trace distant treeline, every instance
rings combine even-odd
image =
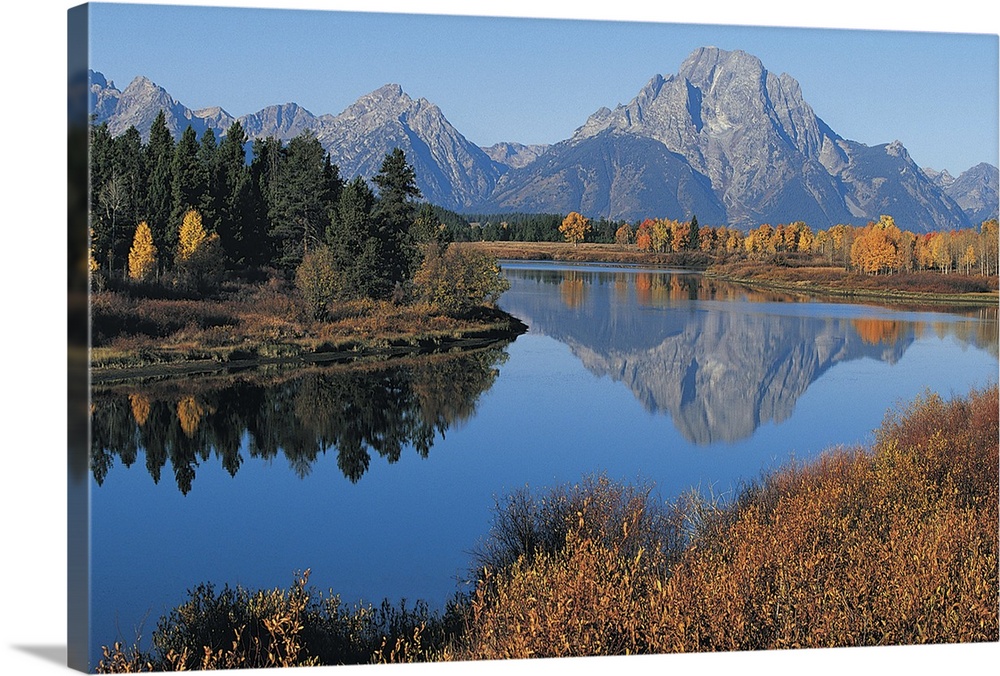
[[[565,218],[565,214],[536,214],[520,212],[491,214],[477,213],[460,215],[454,214],[452,219],[441,221],[447,224],[453,241],[517,241],[534,242],[561,241],[563,236],[559,229]],[[615,233],[628,221],[602,218],[591,224],[591,230],[586,241],[598,243],[614,243]]]
[[[997,219],[984,220],[980,228],[918,234],[900,228],[891,216],[885,216],[864,226],[839,224],[825,230],[814,230],[802,221],[773,225],[763,224],[748,231],[722,226],[700,225],[695,215],[689,221],[664,218],[649,218],[635,222],[602,218],[595,221],[588,220],[584,241],[595,243],[616,243],[624,250],[660,253],[699,251],[726,259],[764,260],[784,254],[810,255],[819,263],[875,274],[929,270],[987,275],[997,275]],[[559,230],[567,217],[561,214],[495,213],[460,214],[434,207],[435,218],[442,223],[452,241],[497,241],[552,242],[564,240],[564,233]]]

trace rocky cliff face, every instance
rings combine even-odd
[[[431,101],[410,98],[399,85],[389,84],[364,96],[339,114],[317,116],[291,102],[239,118],[250,137],[272,136],[286,141],[306,130],[315,134],[345,177],[375,175],[386,153],[400,146],[416,170],[418,186],[426,200],[458,211],[579,211],[588,216],[634,220],[649,217],[689,218],[695,214],[702,224],[747,227],[801,220],[818,229],[841,223],[862,224],[890,213],[901,227],[917,232],[973,227],[997,212],[997,168],[983,164],[957,179],[919,169],[899,141],[871,147],[840,137],[813,112],[794,77],[769,73],[759,59],[745,52],[706,47],[692,53],[673,76],[655,75],[628,104],[596,111],[569,139],[548,147],[502,143],[483,150],[467,140]],[[175,135],[191,124],[200,135],[208,127],[221,134],[235,119],[220,107],[191,111],[146,78],[138,77],[122,92],[100,74],[91,72],[91,109],[116,135],[133,125],[146,137],[157,112],[162,108]]]
[[[363,97],[317,130],[318,138],[345,176],[373,176],[379,169],[387,153],[395,147],[402,148],[416,173],[418,184],[425,199],[441,206],[456,209],[467,209],[480,205],[492,191],[503,169],[481,149],[468,141],[448,121],[437,106],[424,99],[411,99],[399,85],[389,84]]]
[[[545,144],[536,144],[528,145],[512,142],[501,142],[487,148],[483,148],[484,152],[493,160],[499,164],[508,168],[521,168],[535,161],[552,146]]]
[[[322,127],[332,116],[317,117],[307,110],[294,103],[270,106],[252,115],[246,115],[239,118],[246,134],[251,138],[273,137],[286,141],[304,132],[314,131]]]

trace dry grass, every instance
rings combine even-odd
[[[238,359],[269,359],[294,357],[318,352],[376,350],[395,345],[411,345],[491,331],[510,332],[512,326],[501,316],[484,311],[459,317],[442,314],[426,303],[395,303],[388,301],[356,300],[333,303],[325,320],[314,320],[301,297],[286,283],[274,278],[263,284],[238,287],[217,298],[194,299],[136,297],[122,291],[103,291],[92,295],[92,365],[96,367],[129,367],[195,360],[226,362]]]
[[[777,287],[849,295],[864,295],[932,300],[936,296],[944,300],[957,300],[997,304],[998,278],[979,275],[947,274],[929,271],[883,275],[868,275],[852,271],[847,271],[840,267],[818,266],[807,260],[788,258],[780,264],[773,262],[745,261],[715,264],[707,270],[710,274],[724,278]]]
[[[679,268],[704,269],[713,261],[712,256],[701,252],[689,251],[673,253],[658,253],[638,251],[632,248],[626,249],[615,244],[597,243],[582,243],[575,245],[563,242],[537,242],[492,241],[457,243],[453,246],[485,252],[499,259],[518,260],[547,260],[573,262],[616,263],[667,266]]]
[[[224,589],[219,593],[210,585],[201,585],[189,592],[189,600],[160,620],[152,638],[152,648],[145,652],[137,646],[126,647],[120,644],[105,648],[96,673],[125,673],[253,668],[275,668],[340,664],[428,661],[437,657],[424,644],[442,645],[449,642],[452,632],[446,617],[430,613],[424,605],[394,607],[384,602],[379,608],[368,605],[344,606],[338,596],[319,594],[307,586],[309,570],[297,577],[289,590],[275,589],[252,592],[241,587]]]
[[[620,548],[620,540],[596,537],[588,529],[586,512],[570,523],[562,550],[521,559],[477,589],[465,643],[447,656],[454,659],[476,659],[960,642],[998,640],[997,388],[948,403],[930,395],[885,421],[873,450],[834,450],[809,465],[788,467],[747,490],[727,509],[685,509],[688,516],[700,516],[695,533],[666,576],[659,571],[670,544],[640,553]]]

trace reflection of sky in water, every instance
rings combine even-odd
[[[143,450],[127,470],[118,459],[92,493],[93,645],[135,639],[135,627],[146,616],[142,634],[147,640],[159,616],[184,599],[184,590],[204,581],[257,588],[289,585],[296,571],[311,567],[315,588],[339,592],[346,601],[423,598],[439,607],[457,588],[471,549],[487,531],[493,498],[527,485],[537,488],[578,480],[585,474],[603,471],[616,480],[652,479],[665,500],[691,487],[722,493],[793,456],[805,459],[832,445],[866,442],[889,408],[931,389],[946,396],[997,382],[995,312],[987,323],[952,315],[839,304],[813,304],[765,299],[766,306],[748,300],[695,302],[662,296],[663,305],[636,306],[634,288],[587,282],[581,299],[561,295],[558,284],[515,281],[503,303],[516,313],[522,307],[532,331],[508,346],[509,360],[498,364],[499,376],[476,400],[474,416],[436,436],[426,459],[408,447],[393,464],[373,452],[367,471],[353,484],[338,467],[336,449],[319,454],[301,479],[281,454],[269,459],[250,457],[248,434],[242,437],[240,466],[232,477],[211,453],[197,464],[189,493],[181,495],[168,463],[157,485],[146,470]],[[657,370],[656,356],[691,354],[705,362],[714,354],[755,355],[746,327],[759,325],[769,344],[755,353],[776,359],[764,372],[783,377],[767,391],[794,397],[778,406],[788,414],[779,422],[765,416],[748,432],[723,441],[695,443],[676,423],[681,386],[670,379],[673,368]],[[662,402],[652,409],[632,389],[663,375]],[[841,358],[810,364],[805,357],[836,342]],[[734,411],[740,401],[765,401],[749,388],[728,396]],[[778,356],[797,355],[802,371],[790,370]],[[859,329],[858,319],[896,323]],[[635,367],[630,373],[603,368],[627,362]],[[751,376],[761,364],[746,363],[738,367]],[[645,336],[653,325],[664,330],[663,336]],[[710,379],[694,390],[710,393]],[[699,353],[698,340],[711,347]]]

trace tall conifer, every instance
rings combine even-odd
[[[164,111],[161,109],[151,127],[149,141],[146,147],[147,189],[146,213],[148,222],[155,239],[169,244],[168,231],[168,224],[170,220],[173,200],[172,189],[172,173],[171,169],[174,153],[174,141],[168,128]]]

